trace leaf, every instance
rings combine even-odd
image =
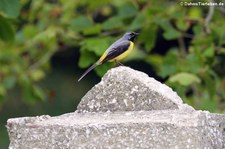
[[[166,57],[164,57],[163,62],[165,64],[177,65],[175,64],[177,63],[179,59],[177,58],[179,58],[179,54],[177,49],[176,48],[174,49],[170,49],[166,55]]]
[[[215,40],[217,44],[217,41],[219,45],[224,45],[225,43],[225,38],[224,25],[224,21],[222,22],[223,21],[219,22],[218,22],[214,24],[211,24],[213,25],[209,27],[211,28],[214,39],[214,42]]]
[[[50,42],[48,41],[56,38],[56,29],[54,27],[50,27],[45,30],[39,33],[34,37],[33,36],[33,41],[37,42],[41,41],[46,42]]]
[[[14,86],[16,82],[16,77],[14,76],[10,76],[6,77],[3,81],[3,84],[6,89],[11,89],[13,86],[14,88]]]
[[[93,23],[92,22],[88,17],[84,16],[80,16],[76,18],[74,18],[71,22],[71,26],[70,24],[71,29],[75,32],[81,31],[85,31],[83,30],[90,27],[92,27]]]
[[[29,79],[29,82],[26,82],[21,84],[22,90],[22,98],[24,102],[29,104],[33,104],[38,100],[43,100],[45,99],[45,95],[41,88],[35,85],[30,84],[32,83]]]
[[[214,57],[214,50],[213,46],[209,47],[208,48],[204,50],[203,55],[205,57],[210,58]]]
[[[177,71],[176,67],[172,65],[165,64],[161,66],[160,69],[159,75],[164,78],[170,75],[175,73]]]
[[[20,9],[21,8],[19,0],[0,0],[0,14],[2,13],[6,15],[8,17],[10,17],[15,18],[19,15]]]
[[[34,69],[36,70],[31,70],[30,72],[30,76],[33,81],[38,81],[45,77],[45,72],[44,74],[43,70],[39,69]]]
[[[181,36],[181,33],[179,32],[175,29],[173,27],[169,21],[170,20],[164,19],[163,19],[156,20],[156,23],[159,24],[160,27],[164,30],[163,37],[168,40],[172,40],[177,38]]]
[[[123,26],[122,22],[122,18],[120,17],[112,17],[110,18],[103,23],[102,26],[103,29],[107,30],[119,28],[122,28]]]
[[[135,16],[138,12],[136,8],[135,9],[134,5],[131,4],[133,3],[126,3],[122,5],[119,9],[119,14],[118,15],[124,18],[125,17],[130,17]]]
[[[168,81],[171,82],[177,82],[182,85],[184,86],[188,86],[194,83],[200,83],[200,79],[195,75],[190,73],[182,72],[180,73],[178,73],[170,77]]]
[[[183,11],[180,10],[180,7],[172,6],[171,6],[167,12],[167,14],[169,14],[171,19],[178,20],[182,19],[180,20],[182,20],[186,18],[186,11],[185,10]]]
[[[137,47],[134,47],[133,51],[124,59],[123,58],[122,62],[125,62],[133,60],[143,60],[143,58],[147,55],[146,52],[142,51],[144,50],[137,49]]]
[[[78,67],[85,68],[89,66],[95,62],[97,61],[97,59],[93,52],[92,52],[85,50],[81,50],[81,54],[78,65],[80,66]]]
[[[112,38],[108,37],[100,38],[100,37],[98,38],[88,38],[84,40],[83,41],[81,44],[82,47],[81,50],[86,50],[94,52],[96,55],[101,56],[110,45],[112,42],[111,43]]]
[[[172,40],[177,38],[181,36],[181,33],[176,30],[171,28],[171,29],[166,31],[166,32],[163,33],[164,38],[168,40]]]
[[[205,36],[204,38],[201,36],[195,36],[197,37],[193,39],[192,42],[192,43],[196,45],[200,45],[211,46],[211,45],[214,41],[213,42],[213,37],[209,35],[210,36]]]
[[[140,35],[139,39],[143,42],[145,46],[145,50],[149,52],[153,49],[151,48],[154,48],[156,42],[157,36],[158,27],[156,25],[152,24],[149,27],[145,28],[143,28],[143,30]]]
[[[134,20],[132,22],[130,26],[129,25],[129,30],[136,30],[142,28],[144,26],[145,18],[145,14],[141,12],[142,13],[138,13]],[[142,33],[144,32],[143,30]],[[150,26],[149,28],[151,28]]]
[[[32,92],[32,89],[31,82],[26,82],[28,83],[24,84],[21,85],[22,89],[22,100],[26,103],[30,104],[34,104],[35,102]]]
[[[9,42],[14,40],[14,36],[15,34],[13,29],[11,25],[8,20],[9,19],[6,19],[0,16],[0,40],[1,38],[4,42],[5,41]]]
[[[198,24],[193,27],[193,31],[195,35],[199,35],[199,34],[203,33],[203,27],[200,25]]]
[[[38,30],[35,26],[31,25],[27,25],[23,27],[23,35],[26,36],[24,37],[29,39],[34,37],[38,32]]]
[[[188,22],[185,18],[181,18],[176,20],[176,25],[178,28],[179,29],[183,31],[186,31],[190,26],[189,20]]]
[[[145,61],[153,66],[154,66],[155,69],[158,70],[160,65],[161,67],[163,63],[163,57],[159,55],[153,54],[149,55],[149,56],[145,58]]]
[[[88,0],[81,0],[83,1],[78,1],[82,3],[83,2],[84,4],[84,2],[88,5],[90,6],[88,8],[91,10],[95,11],[99,6],[103,6],[109,3],[109,0],[96,0],[92,1]]]
[[[212,99],[216,92],[216,85],[215,78],[214,78],[211,76],[207,74],[205,74],[204,78],[204,82],[207,88],[208,92],[210,98]]]
[[[218,108],[218,102],[209,96],[208,92],[206,91],[205,91],[201,94],[203,94],[202,101],[201,99],[201,104],[200,108],[203,110],[207,110],[211,112],[215,112],[216,108],[217,106]]]
[[[178,51],[176,50],[170,50],[164,58],[165,59],[161,59],[163,60],[163,64],[159,65],[159,75],[163,77],[166,77],[173,74],[177,72],[177,66],[176,66],[178,59]]]
[[[2,105],[1,106],[3,99],[4,101],[4,98],[7,92],[3,85],[0,84],[0,109],[1,111],[1,107]]]
[[[188,17],[190,17],[190,19],[193,19],[200,20],[202,17],[203,19],[202,15],[202,11],[200,10],[203,10],[198,8],[198,7],[191,7],[189,10]]]
[[[45,95],[43,91],[40,87],[36,86],[33,86],[32,90],[33,88],[32,92],[34,97],[39,100],[44,100],[45,99]]]
[[[101,25],[98,24],[87,28],[83,31],[84,35],[88,35],[97,34],[101,33]]]
[[[4,86],[0,84],[0,96],[5,96],[6,92],[6,90]]]
[[[101,65],[97,67],[96,66],[95,72],[96,70],[97,75],[102,77],[109,69],[113,67],[114,63],[106,63]]]
[[[202,67],[203,69],[203,65],[204,65],[202,60],[201,59],[200,55],[199,55],[196,53],[191,53],[187,55],[187,61],[189,68],[192,73],[198,73],[201,69]]]

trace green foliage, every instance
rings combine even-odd
[[[200,83],[200,79],[195,75],[190,73],[180,72],[182,73],[178,73],[170,77],[168,81],[173,83],[176,82],[180,84],[181,85],[185,86],[189,86],[194,83]]]
[[[83,32],[87,29],[93,26],[93,24],[91,20],[87,17],[83,16],[78,16],[80,17],[74,18],[71,22],[71,29],[75,32],[83,31],[81,32]]]
[[[106,0],[84,0],[80,1],[68,0],[48,1],[40,0],[34,1],[24,0],[20,1],[14,0],[0,0],[0,104],[7,94],[9,90],[17,86],[20,88],[23,102],[32,104],[40,100],[44,100],[46,96],[42,88],[38,86],[38,82],[45,77],[49,69],[49,60],[54,53],[61,49],[60,44],[70,47],[80,47],[80,52],[79,67],[86,68],[95,62],[107,48],[111,44],[125,32],[131,30],[136,31],[141,33],[136,42],[135,51],[126,61],[139,60],[152,66],[157,75],[163,79],[165,79],[167,84],[174,88],[183,99],[188,103],[199,109],[207,109],[213,111],[225,112],[224,108],[220,106],[223,102],[225,98],[224,88],[225,80],[224,76],[225,32],[224,27],[225,25],[224,12],[219,9],[215,9],[211,20],[207,26],[204,22],[208,12],[208,7],[190,7],[180,6],[180,1],[163,1],[159,0],[155,1],[139,0],[134,1],[130,0],[116,0],[112,1]],[[98,75],[103,75],[113,64],[107,63],[95,69]],[[169,45],[159,49],[161,42],[167,41]],[[166,54],[158,54],[163,50]],[[211,31],[208,34],[206,28]]]
[[[3,13],[3,16],[11,17],[12,18],[16,18],[19,14],[20,9],[21,5],[20,5],[18,0],[6,0],[8,1],[4,0],[1,0],[0,3],[0,11],[2,15]]]
[[[5,18],[1,16],[0,17],[0,34],[1,32],[0,37],[0,39],[7,42],[8,41],[13,41],[14,39],[14,34],[15,34],[12,27],[10,23],[10,20]]]

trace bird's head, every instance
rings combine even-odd
[[[133,41],[137,36],[138,34],[139,36],[139,33],[131,32],[126,32],[123,37],[124,38],[128,40]]]

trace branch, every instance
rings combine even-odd
[[[186,49],[185,42],[182,36],[178,38],[178,42],[180,51],[180,54],[183,58],[186,54]]]
[[[208,35],[211,31],[209,27],[209,24],[211,20],[214,13],[214,7],[215,9],[214,5],[210,5],[209,7],[209,11],[205,19],[205,26],[206,32]],[[210,3],[214,3],[214,0],[209,0]]]

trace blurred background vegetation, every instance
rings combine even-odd
[[[101,76],[114,65],[109,63],[98,67],[80,82],[78,84],[77,80],[87,67],[95,62],[111,43],[117,39],[123,34],[128,31],[135,31],[141,34],[135,42],[135,51],[125,60],[124,64],[138,70],[142,71],[173,88],[182,98],[187,103],[197,109],[206,110],[213,112],[225,113],[225,27],[225,1],[220,0],[214,2],[223,3],[223,6],[187,6],[181,5],[181,2],[197,2],[193,0],[177,1],[167,0],[112,0],[34,0],[0,0],[0,121],[0,144],[1,148],[7,148],[9,142],[5,126],[7,119],[13,117],[18,117],[48,114],[52,116],[74,111],[82,96],[95,84],[101,80],[97,75]],[[210,2],[206,0],[198,0],[201,2]]]

